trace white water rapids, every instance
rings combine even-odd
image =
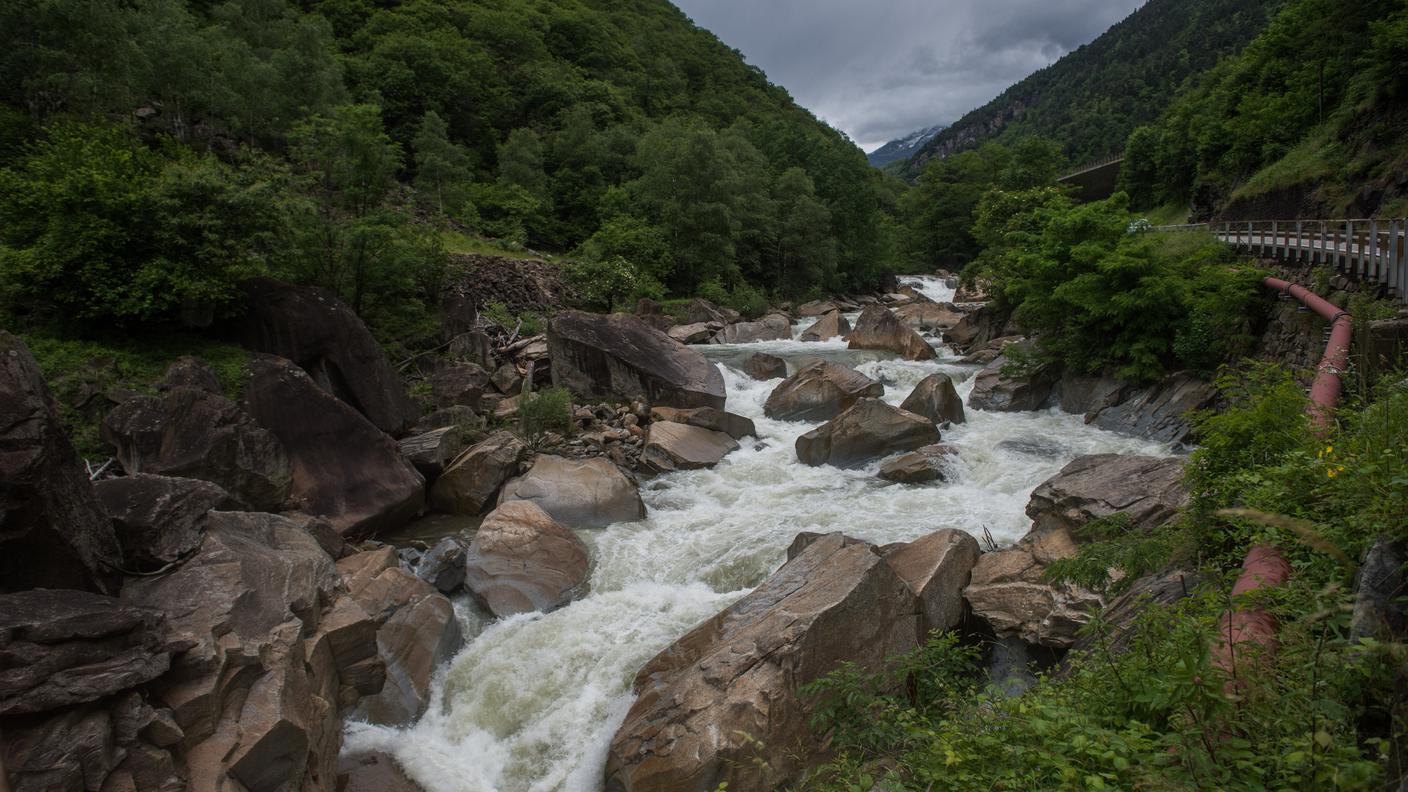
[[[633,700],[629,684],[640,666],[690,628],[744,595],[783,563],[787,546],[799,531],[839,531],[878,543],[910,540],[941,528],[957,528],[981,537],[985,528],[1002,545],[1018,540],[1030,528],[1024,510],[1030,491],[1077,455],[1102,452],[1164,454],[1169,447],[1084,426],[1080,417],[1057,412],[994,413],[968,409],[967,423],[943,431],[943,442],[958,448],[961,463],[955,482],[920,485],[891,484],[876,477],[879,461],[857,470],[804,466],[795,459],[794,439],[818,424],[765,419],[762,405],[778,381],[755,382],[737,370],[756,351],[791,358],[819,354],[850,365],[886,384],[885,401],[898,405],[918,381],[936,370],[951,374],[966,401],[976,367],[956,364],[952,351],[941,347],[939,361],[907,362],[884,353],[848,351],[839,339],[817,343],[782,341],[697,347],[722,368],[727,388],[727,409],[755,420],[759,436],[709,470],[680,472],[648,480],[642,490],[649,517],[640,522],[578,532],[589,547],[593,565],[588,596],[552,613],[523,615],[488,624],[468,606],[461,607],[468,644],[438,676],[430,709],[419,722],[405,730],[350,724],[344,751],[382,750],[394,755],[406,771],[429,792],[595,792],[601,789],[607,746]],[[951,300],[954,293],[935,278],[907,279],[935,300]]]

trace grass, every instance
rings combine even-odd
[[[550,256],[519,248],[515,249],[512,244],[496,240],[472,236],[453,229],[441,230],[441,239],[447,252],[456,254],[477,255],[489,255],[518,260],[551,260]]]
[[[1309,135],[1282,157],[1254,174],[1231,194],[1233,200],[1253,198],[1301,184],[1312,184],[1328,180],[1343,169],[1344,163],[1329,130],[1323,129]]]
[[[1144,217],[1154,226],[1167,225],[1182,225],[1188,223],[1188,208],[1185,204],[1171,203],[1150,209],[1144,213]]]

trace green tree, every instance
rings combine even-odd
[[[548,180],[544,168],[544,159],[542,143],[536,132],[527,128],[520,128],[512,131],[498,151],[499,175],[498,180],[500,184],[519,187],[541,201],[548,197]]]
[[[470,158],[466,150],[448,139],[448,125],[435,111],[426,111],[413,142],[416,167],[415,185],[433,204],[439,213],[457,216],[464,212],[468,197],[467,187],[473,180],[473,171]]]
[[[835,284],[836,244],[830,233],[830,212],[816,197],[812,181],[801,168],[793,167],[782,173],[774,186],[774,196],[777,207],[777,224],[775,257],[776,273],[772,286],[790,294],[799,294],[815,284]]]

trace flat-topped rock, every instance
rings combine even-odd
[[[944,529],[890,549],[885,554],[885,559],[919,599],[922,616],[917,640],[923,642],[931,631],[945,631],[957,627],[962,620],[964,604],[962,595],[981,552],[976,539],[968,533],[953,529]]]
[[[636,484],[611,462],[603,458],[570,459],[541,453],[534,460],[528,472],[506,483],[499,496],[498,505],[514,500],[532,500],[554,519],[571,527],[604,527],[613,523],[636,521],[644,518],[646,512]]]
[[[707,468],[715,465],[728,454],[739,449],[738,443],[726,433],[688,424],[669,421],[655,421],[650,426],[641,457],[641,465],[651,472],[660,473]]]
[[[553,382],[583,397],[593,399],[618,398],[626,400],[640,400],[648,404],[684,407],[708,406],[724,408],[725,394],[722,374],[706,358],[632,316],[621,314],[605,316],[575,311],[563,311],[554,316],[549,325],[548,342]]]
[[[751,322],[737,322],[726,326],[715,338],[715,342],[728,343],[747,343],[771,340],[786,340],[791,338],[791,321],[785,315],[773,313]]]
[[[201,545],[209,512],[218,507],[229,507],[230,497],[224,490],[212,483],[193,479],[138,474],[95,482],[94,488],[107,514],[111,517],[123,550],[124,568],[133,572],[152,572],[193,554]]]
[[[1182,483],[1184,459],[1179,457],[1160,457],[1113,454],[1096,454],[1077,457],[1055,475],[1036,487],[1026,508],[1026,513],[1033,521],[1033,531],[1039,532],[1066,529],[1074,536],[1080,536],[1080,528],[1091,521],[1121,515],[1131,531],[1151,531],[1174,517],[1187,502],[1189,496]]]
[[[686,424],[725,433],[736,440],[748,436],[757,436],[756,427],[751,419],[739,415],[714,408],[705,407],[701,408],[684,409],[667,407],[656,407],[651,409],[651,421],[667,421]]]
[[[1040,409],[1045,405],[1052,391],[1053,384],[1044,378],[1014,377],[1004,374],[1002,370],[1008,363],[1006,356],[999,356],[984,367],[976,376],[975,383],[968,400],[968,406],[977,409],[992,411],[1028,411]]]

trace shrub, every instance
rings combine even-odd
[[[566,388],[555,387],[539,391],[526,391],[520,398],[518,413],[522,435],[531,443],[537,444],[547,432],[554,432],[566,436],[572,432],[572,400],[570,392]]]

